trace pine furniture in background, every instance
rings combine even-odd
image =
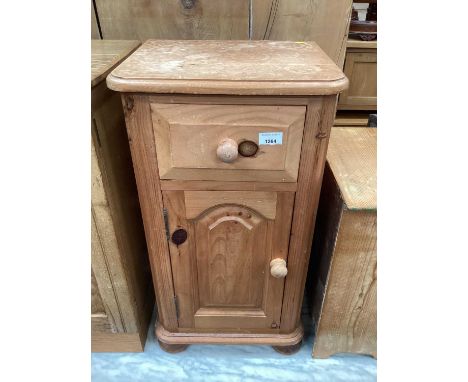
[[[310,1],[296,0],[162,0],[155,1],[135,0],[94,0],[102,33],[103,39],[136,39],[142,41],[149,39],[226,40],[264,40],[315,41],[338,66],[342,69],[344,59],[352,6],[352,0],[314,0]]]
[[[141,44],[137,41],[92,40],[91,87],[92,114],[91,118],[92,144],[91,160],[92,168],[92,188],[91,196],[92,224],[91,317],[92,339],[92,351],[143,351],[149,322],[154,305],[154,298],[146,246],[124,119],[122,106],[119,94],[108,89],[105,81],[106,75]]]
[[[331,134],[317,218],[317,228],[314,235],[310,273],[310,279],[313,285],[313,314],[315,329],[315,338],[313,353],[314,358],[325,358],[336,353],[346,352],[377,355],[377,249],[376,158],[376,144],[377,128],[333,127]]]
[[[346,57],[344,67],[344,71],[350,82],[349,88],[339,96],[338,110],[377,110],[377,41],[367,41],[353,40],[349,39],[347,44]]]

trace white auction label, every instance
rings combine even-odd
[[[262,132],[264,133],[259,133],[259,145],[282,145],[283,132]]]

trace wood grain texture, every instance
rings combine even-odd
[[[314,310],[313,314],[316,337],[313,352],[313,357],[326,358],[333,354],[345,352],[368,354],[376,357],[377,330],[376,326],[377,253],[376,243],[377,237],[377,214],[376,205],[371,201],[376,190],[370,190],[372,184],[375,188],[376,169],[375,134],[377,129],[369,128],[341,129],[333,128],[330,140],[329,155],[320,198],[318,223],[319,230],[315,236],[312,254],[314,267]],[[346,204],[344,195],[353,194],[354,189],[364,188],[362,194],[367,194],[367,198],[359,199],[347,198],[354,203],[352,209]]]
[[[170,239],[168,242],[171,260],[172,275],[174,286],[174,294],[178,308],[178,328],[190,328],[194,327],[194,313],[199,303],[199,296],[196,265],[195,248],[192,238],[195,234],[187,219],[186,213],[184,191],[163,191],[163,202],[167,215],[169,234],[178,229],[183,229],[187,230],[189,239],[183,243],[179,245],[174,244]]]
[[[342,72],[315,42],[261,41],[182,41],[148,40],[128,59],[108,76],[107,81],[109,88],[123,92],[212,94],[258,95],[316,95],[335,94],[347,88],[348,81]]]
[[[376,323],[377,315],[377,269],[376,246],[376,213],[369,211],[352,211],[344,209],[339,226],[339,230],[335,239],[335,246],[326,285],[326,290],[319,322],[317,327],[313,352],[313,356],[317,358],[325,358],[336,353],[346,352],[368,354],[377,357],[377,327]]]
[[[269,326],[274,317],[268,317],[262,306],[266,281],[265,266],[269,257],[269,247],[263,244],[271,239],[271,229],[268,220],[243,206],[220,206],[209,211],[193,222],[195,232],[198,279],[200,294],[200,308],[195,313],[195,327],[206,328],[252,328]],[[280,299],[277,304],[282,304]]]
[[[252,0],[252,39],[303,41],[315,41],[338,66],[342,68],[344,60],[352,5],[352,0],[338,0],[332,1],[314,0],[310,1],[296,0]]]
[[[332,171],[335,176],[344,201],[348,209],[368,209],[375,210],[377,207],[377,173],[376,169],[377,147],[377,129],[373,128],[352,128],[346,127],[338,128],[336,127],[332,129],[327,157]]]
[[[267,329],[277,331],[280,321],[284,280],[270,278],[268,266],[272,258],[287,257],[289,234],[294,196],[294,192],[267,193],[217,192],[166,191],[162,194],[167,213],[170,233],[180,228],[188,230],[188,240],[180,245],[169,242],[175,290],[179,312],[179,330],[238,330]],[[257,213],[258,208],[250,209],[244,198],[255,200],[271,200],[273,209],[272,221]],[[194,199],[203,200],[198,213],[189,216],[190,206]],[[219,199],[231,195],[233,204],[218,204]]]
[[[255,192],[241,191],[185,191],[185,202],[187,218],[191,219],[195,218],[200,214],[212,206],[230,204],[236,204],[246,206],[261,213],[264,216],[269,219],[275,219],[277,200],[277,194],[274,192],[259,191]]]
[[[108,198],[108,194],[104,191],[105,199],[104,203],[99,203],[92,198],[92,212],[105,264],[105,268],[100,266],[95,268],[95,274],[99,281],[105,272],[108,271],[110,283],[104,288],[111,288],[115,294],[116,303],[118,308],[118,314],[122,321],[122,327],[120,331],[125,332],[134,332],[138,330],[138,319],[132,299],[133,290],[131,285],[127,284],[127,274],[128,272],[125,259],[119,246],[123,241],[119,234],[119,227],[115,223],[111,206]],[[93,189],[96,189],[96,181],[97,177],[93,176]],[[102,285],[100,285],[100,290],[104,289]],[[105,178],[102,183],[106,183]]]
[[[163,206],[158,173],[158,165],[155,147],[150,107],[147,97],[142,95],[123,95],[122,97],[127,129],[140,202],[150,262],[158,307],[159,319],[168,330],[175,330],[178,326],[174,297],[174,292],[168,245],[167,243],[163,213]]]
[[[294,208],[295,196],[297,194],[290,192],[277,192],[277,207],[275,224],[273,228],[273,237],[271,251],[271,256],[267,265],[267,272],[270,271],[269,266],[272,259],[284,259],[287,263],[289,251],[290,237],[292,230],[292,220]],[[282,327],[282,323],[283,317],[289,314],[285,311],[283,311],[284,293],[286,279],[277,279],[273,277],[270,277],[271,287],[271,292],[269,298],[272,299],[272,303],[276,299],[281,299],[282,304],[273,304],[274,309],[273,316],[277,317],[281,315],[281,319],[276,322],[278,330]]]
[[[161,190],[178,190],[209,191],[296,191],[297,183],[284,183],[262,182],[237,182],[233,181],[227,182],[210,181],[170,180],[161,180]]]
[[[116,327],[113,324],[112,320],[110,320],[108,315],[104,313],[104,314],[99,313],[97,314],[91,314],[91,324],[92,336],[96,333],[107,333],[112,334],[117,333]]]
[[[100,295],[99,290],[95,276],[93,271],[91,269],[91,314],[106,314],[104,304]]]
[[[336,95],[327,97],[311,99],[307,110],[301,154],[301,161],[299,169],[298,186],[296,193],[288,258],[288,275],[286,279],[283,301],[283,311],[281,327],[281,333],[287,333],[295,329],[299,323],[303,294],[298,292],[304,290],[317,208],[330,130],[334,119],[336,108]]]
[[[151,103],[185,104],[215,105],[267,105],[298,106],[306,106],[308,102],[309,98],[305,96],[291,96],[287,97],[281,96],[254,96],[256,95],[238,96],[234,97],[227,95],[189,95],[179,94],[175,95],[167,94],[162,95],[156,94],[151,94],[149,97]]]
[[[114,41],[110,40],[91,40],[91,87],[95,86],[105,79],[106,75],[114,68],[127,57],[140,45],[140,41],[126,41],[118,40]]]
[[[116,250],[115,245],[112,249],[108,247],[114,245],[115,241],[106,240],[106,235],[102,232],[105,228],[100,233],[97,227],[96,221],[92,208],[91,237],[91,260],[92,266],[100,296],[103,301],[105,311],[111,326],[116,328],[115,331],[124,332],[124,327],[118,301],[114,290],[113,283],[108,265],[108,261],[105,254],[105,250]],[[92,145],[92,156],[91,160],[92,168],[92,197],[99,198],[105,202],[105,195],[102,184],[102,176],[98,166],[97,158],[95,154],[94,145]],[[118,261],[114,267],[120,267],[116,270],[120,276],[120,270],[121,263]],[[108,228],[113,230],[112,226]]]
[[[377,55],[376,50],[358,49],[347,49],[344,71],[350,81],[349,88],[340,95],[338,107],[341,110],[377,110]]]
[[[153,103],[151,106],[160,177],[162,179],[205,180],[223,180],[228,176],[230,180],[281,181],[296,181],[300,155],[300,147],[305,115],[305,106],[224,105],[174,104]],[[225,163],[217,157],[217,149],[220,142],[226,139],[232,139],[238,145],[247,139],[259,145],[257,153],[249,158],[239,155],[232,163]],[[272,145],[260,145],[259,136],[261,132],[274,132],[282,134],[282,144]],[[235,172],[231,170],[248,170]]]
[[[154,298],[150,291],[151,277],[140,210],[120,97],[106,88],[106,84],[102,81],[92,88],[92,206],[93,222],[95,230],[92,256],[94,272],[100,293],[105,304],[112,308],[108,315],[115,325],[117,332],[136,333],[146,326],[153,310]],[[111,53],[112,42],[106,49]]]
[[[91,85],[92,171],[92,269],[105,312],[93,312],[91,317],[93,349],[97,351],[134,351],[135,347],[130,342],[125,349],[125,344],[116,340],[115,347],[108,336],[105,342],[100,342],[100,334],[106,331],[106,335],[135,334],[140,338],[140,349],[146,338],[147,329],[154,305],[154,297],[140,210],[131,160],[120,96],[107,88],[103,79],[106,74],[138,46],[139,42],[117,42],[97,41],[93,43],[92,68],[93,77]],[[96,340],[100,345],[94,347]]]
[[[143,352],[146,336],[146,331],[143,340],[138,333],[109,333],[97,332],[92,334],[91,351],[95,352]]]
[[[170,0],[147,1],[143,0],[95,0],[100,20],[102,32],[104,39],[137,39],[143,41],[150,39],[193,39],[208,40],[249,39],[249,0],[238,0],[234,1],[224,0],[211,1],[207,0],[196,0],[191,7],[188,1]]]

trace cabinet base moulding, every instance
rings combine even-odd
[[[252,344],[278,346],[293,346],[301,343],[303,336],[303,327],[301,325],[292,332],[288,334],[280,334],[274,333],[270,334],[246,333],[182,333],[168,332],[161,324],[156,324],[156,336],[159,343],[170,345],[208,344],[234,344],[245,345]]]

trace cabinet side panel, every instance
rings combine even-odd
[[[99,317],[106,316],[109,321],[113,331],[124,332],[124,326],[109,267],[107,253],[117,251],[115,240],[106,240],[106,236],[112,238],[113,228],[112,223],[109,227],[105,222],[97,223],[95,216],[94,207],[92,207],[91,236],[91,252],[92,272],[94,273],[97,286],[105,310],[105,314],[99,314]],[[91,158],[92,186],[92,203],[95,204],[104,206],[104,214],[106,214],[105,207],[107,203],[106,195],[102,183],[102,174],[99,167],[94,145],[92,144]],[[103,328],[101,324],[93,326],[93,330]],[[119,269],[114,266],[114,271],[119,272]],[[106,229],[111,232],[106,234]],[[97,322],[101,323],[100,318]]]
[[[299,324],[303,293],[307,274],[312,238],[324,167],[330,131],[335,116],[336,106],[336,96],[326,96],[322,98],[316,97],[311,99],[308,105],[302,145],[297,190],[296,194],[288,258],[288,274],[286,278],[282,312],[281,333],[287,333],[293,331]]]
[[[91,268],[91,314],[106,314],[104,304],[102,300],[94,273],[94,272]]]
[[[158,307],[159,319],[167,330],[176,330],[178,326],[174,298],[174,293],[170,261],[163,214],[163,206],[158,171],[158,167],[151,116],[150,107],[147,96],[123,94],[122,98],[126,122],[138,191],[150,261]]]
[[[326,282],[335,244],[344,206],[341,198],[339,189],[327,161],[325,167],[321,192],[317,215],[316,226],[314,233],[308,277],[308,282],[309,288],[306,287],[307,293],[306,298],[310,298],[311,302],[314,330],[317,327],[321,311],[325,290]]]
[[[105,253],[109,260],[115,287],[116,296],[118,300],[126,332],[137,332],[141,326],[145,332],[154,303],[154,297],[147,292],[152,286],[150,270],[140,209],[123,113],[119,94],[109,91],[104,82],[92,89],[103,92],[101,97],[93,97],[93,138],[94,146],[101,173],[102,187],[105,199],[93,197],[97,187],[93,184],[93,192],[92,203],[99,231],[103,233],[109,231],[108,236],[102,236],[110,240],[109,251]],[[106,228],[105,224],[109,224],[113,227]]]
[[[377,313],[376,309],[377,299],[376,293],[377,288],[376,227],[376,211],[356,211],[344,210],[341,222],[328,277],[322,311],[317,330],[313,353],[313,357],[324,358],[336,353],[346,352],[376,355],[376,348],[377,336],[376,325]]]

